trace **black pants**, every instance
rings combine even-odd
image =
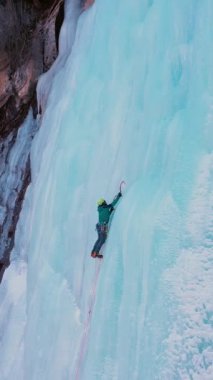
[[[99,224],[99,222],[96,226],[96,229],[98,234],[98,238],[93,248],[92,252],[94,252],[99,253],[102,246],[105,242],[107,237],[108,228],[107,224]]]

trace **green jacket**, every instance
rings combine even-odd
[[[118,193],[111,204],[104,203],[103,205],[98,206],[99,220],[99,224],[107,224],[109,222],[110,216],[112,212],[114,209],[114,207],[117,203],[121,196],[121,193]]]

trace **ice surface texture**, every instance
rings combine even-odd
[[[16,237],[16,248],[28,260],[15,258],[13,265],[23,265],[22,271],[27,274],[26,290],[21,286],[22,293],[15,297],[10,291],[16,271],[12,267],[6,272],[2,297],[11,300],[10,315],[17,319],[15,336],[20,342],[19,356],[15,355],[8,331],[12,331],[11,323],[1,331],[4,358],[2,379],[13,379],[10,371],[15,361],[19,379],[36,380],[184,380],[212,380],[212,315],[213,195],[213,51],[212,47],[213,25],[213,1],[122,0],[114,1],[96,0],[95,4],[79,18],[74,46],[66,45],[71,53],[55,74],[39,132],[35,138],[31,154],[32,170],[32,183],[27,195]],[[118,190],[119,181],[124,178],[128,185],[114,215],[102,262],[90,258],[90,251],[96,238],[95,225],[97,219],[96,200],[104,196],[109,202]],[[18,320],[26,302],[25,326]]]

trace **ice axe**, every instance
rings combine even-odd
[[[122,180],[119,187],[120,192],[122,195],[122,187],[126,185],[126,182],[123,180]]]

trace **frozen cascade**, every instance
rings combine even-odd
[[[136,0],[110,1],[96,0],[95,5],[79,17],[74,44],[67,58],[55,73],[40,129],[34,140],[31,154],[32,182],[27,192],[17,230],[12,264],[6,272],[0,290],[1,305],[0,322],[1,329],[0,366],[2,380],[14,380],[14,369],[18,379],[33,380],[128,380],[212,380],[213,374],[212,292],[213,280],[212,258],[213,254],[213,90],[213,52],[212,47],[213,25],[213,5],[211,0],[196,1]],[[123,177],[127,183],[126,191],[114,215],[102,262],[90,259],[90,251],[97,235],[94,229],[97,217],[95,208],[96,200],[101,196],[110,201],[118,190],[118,184]],[[65,17],[65,26],[69,24],[69,17]],[[72,4],[71,0],[67,4],[67,11]]]

